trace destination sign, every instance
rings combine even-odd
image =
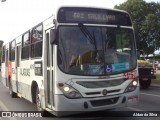
[[[84,21],[97,22],[104,22],[115,21],[116,20],[116,16],[114,15],[110,15],[103,13],[99,13],[85,12],[76,12],[72,11],[70,12],[66,12],[66,20],[69,21],[81,21],[86,22]]]
[[[103,9],[91,8],[68,7],[64,7],[60,9],[58,13],[58,22],[63,23],[83,23],[98,24],[102,24],[117,25],[132,26],[132,24],[130,18],[128,14],[124,12],[112,10]]]

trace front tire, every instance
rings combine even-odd
[[[37,86],[36,93],[36,106],[38,111],[42,113],[41,114],[44,118],[45,114],[45,111],[42,107],[41,98],[40,100],[40,95],[39,88]]]
[[[42,111],[41,103],[39,90],[37,86],[36,93],[36,103],[37,109],[38,111]]]

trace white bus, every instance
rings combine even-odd
[[[47,110],[57,116],[64,115],[65,112],[71,114],[75,112],[83,112],[104,110],[130,106],[139,104],[139,87],[137,65],[136,48],[133,25],[130,17],[127,12],[113,9],[108,9],[84,7],[60,7],[51,17],[25,32],[10,42],[3,45],[2,64],[2,80],[4,85],[8,87],[12,97],[17,97],[24,98],[36,104],[39,111]]]

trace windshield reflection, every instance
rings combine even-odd
[[[135,49],[134,43],[133,32],[131,29],[114,28],[104,27],[88,27],[81,25],[77,26],[60,26],[59,29],[59,35],[58,64],[60,69],[64,72],[69,74],[84,75],[97,75],[114,74],[123,72],[132,69],[136,66]]]

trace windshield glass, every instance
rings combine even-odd
[[[109,27],[98,27],[86,26],[80,25],[82,26],[59,26],[59,35],[58,40],[59,38],[58,47],[58,65],[60,69],[64,72],[69,74],[82,75],[98,75],[115,74],[130,70],[136,67],[136,57],[134,39],[133,33],[132,29],[117,28]]]

